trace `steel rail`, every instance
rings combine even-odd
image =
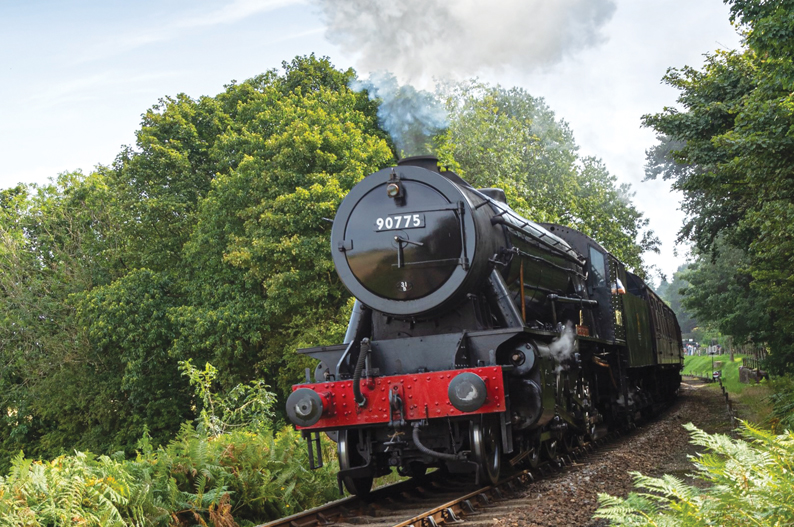
[[[505,500],[505,493],[512,495],[520,488],[563,470],[582,458],[598,451],[601,446],[612,442],[623,434],[619,431],[613,431],[604,436],[577,447],[570,452],[557,457],[555,461],[548,461],[535,468],[526,469],[510,475],[495,485],[484,487],[466,492],[462,495],[394,524],[393,527],[437,527],[446,523],[458,523],[462,516],[475,513],[478,508],[493,506],[493,502]],[[366,501],[354,496],[340,499],[257,527],[310,527],[325,526],[348,520],[356,516],[368,516],[366,509],[372,508],[372,502],[386,501],[393,496],[402,496],[401,503],[407,505],[405,498],[409,492],[414,491],[422,495],[422,499],[428,499],[426,488],[438,483],[433,479],[419,483],[412,479],[375,489]]]

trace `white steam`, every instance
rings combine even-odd
[[[320,7],[328,25],[326,36],[330,41],[339,45],[347,52],[359,55],[357,65],[360,72],[387,70],[394,72],[401,81],[427,86],[431,79],[456,80],[507,67],[527,71],[552,65],[560,61],[566,56],[604,41],[602,28],[615,12],[615,0],[312,0]]]
[[[573,325],[569,320],[566,324],[559,336],[555,338],[547,346],[538,344],[538,351],[541,356],[551,358],[558,363],[557,374],[562,369],[560,364],[572,358],[577,349],[576,342],[576,333]]]
[[[397,147],[398,152],[408,156],[429,153],[429,142],[431,137],[447,126],[447,111],[433,94],[416,89],[409,85],[400,86],[394,75],[386,72],[375,72],[366,80],[359,80],[352,82],[350,88],[356,91],[367,89],[370,99],[379,99],[378,117],[381,127],[389,132]]]

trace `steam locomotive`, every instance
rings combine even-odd
[[[441,467],[453,473],[474,473],[479,483],[497,482],[503,463],[533,465],[584,442],[610,426],[628,423],[673,401],[679,387],[682,353],[680,328],[672,310],[638,277],[594,240],[575,230],[555,224],[538,224],[521,217],[509,207],[501,189],[475,189],[453,172],[440,170],[435,157],[412,157],[366,177],[351,190],[339,207],[332,226],[331,247],[337,273],[356,300],[343,344],[298,350],[319,361],[312,375],[308,369],[306,383],[294,386],[287,403],[287,415],[307,439],[312,469],[322,465],[319,433],[325,432],[338,443],[339,481],[352,495],[367,495],[375,478],[397,468],[401,475],[422,476],[429,467]]]

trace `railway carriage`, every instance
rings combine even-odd
[[[602,428],[629,423],[643,414],[651,414],[674,399],[680,383],[682,352],[680,329],[671,309],[637,276],[595,241],[575,230],[558,225],[533,223],[512,211],[500,189],[475,189],[453,172],[440,170],[436,158],[426,156],[403,159],[397,166],[372,173],[353,188],[338,209],[330,236],[333,259],[341,280],[356,299],[344,344],[298,350],[318,360],[305,384],[295,385],[287,403],[287,414],[307,440],[313,468],[320,465],[319,433],[326,433],[338,443],[339,481],[351,494],[367,495],[375,478],[397,468],[402,475],[420,476],[430,467],[441,467],[453,473],[473,473],[479,482],[497,482],[503,463],[532,465],[596,436]]]

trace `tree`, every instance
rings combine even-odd
[[[181,330],[172,350],[177,355],[206,357],[233,383],[262,376],[283,396],[308,364],[294,353],[296,343],[305,341],[301,335],[313,335],[319,339],[306,345],[328,344],[341,339],[344,332],[347,293],[335,274],[329,251],[330,225],[322,219],[332,216],[347,191],[367,174],[393,162],[393,155],[378,128],[375,110],[364,94],[351,92],[346,86],[351,73],[322,77],[335,79],[329,86],[311,84],[311,90],[289,79],[303,71],[296,62],[287,68],[287,79],[258,77],[256,92],[246,85],[244,98],[233,85],[219,99],[234,102],[236,121],[218,140],[222,152],[243,153],[229,172],[218,176],[200,207],[196,227],[185,246],[186,302],[172,313]],[[310,58],[307,63],[316,76],[318,64]]]
[[[643,116],[643,123],[660,133],[660,144],[649,152],[645,178],[653,179],[659,175],[672,182],[672,187],[684,194],[682,208],[688,217],[680,233],[680,239],[692,241],[701,252],[708,252],[716,237],[723,231],[734,231],[745,210],[754,204],[754,193],[747,187],[744,172],[724,169],[731,159],[730,152],[719,148],[713,140],[731,130],[742,98],[753,89],[751,53],[719,52],[707,57],[703,72],[687,67],[679,69],[670,68],[663,80],[682,91],[678,101],[686,111],[667,107],[662,113]]]
[[[130,214],[130,240],[139,240],[136,230],[168,229],[161,244],[156,241],[143,249],[131,244],[128,252],[152,256],[135,260],[147,278],[163,286],[165,306],[163,340],[142,355],[168,357],[171,375],[176,375],[176,362],[192,358],[216,364],[223,389],[261,377],[283,395],[294,382],[299,366],[287,367],[298,360],[293,347],[303,334],[315,334],[323,344],[342,337],[340,314],[346,307],[346,293],[335,275],[328,251],[329,228],[321,218],[332,216],[342,197],[363,176],[394,160],[377,124],[375,103],[347,88],[355,73],[335,70],[328,60],[310,56],[283,63],[284,75],[271,71],[243,83],[232,83],[216,98],[203,97],[196,101],[184,96],[165,100],[146,115],[137,152],[120,159],[115,168],[113,184],[123,192],[132,187],[136,192],[122,194],[137,205],[132,210],[150,212],[153,219],[141,212]],[[141,343],[131,326],[120,341]],[[96,311],[97,320],[105,325],[111,313]],[[123,287],[118,293],[129,296],[134,289]],[[126,313],[128,321],[137,315]],[[145,303],[131,302],[143,308]]]
[[[791,262],[794,255],[794,191],[791,182],[791,168],[794,164],[794,33],[791,15],[793,4],[789,1],[730,0],[732,20],[740,24],[745,35],[745,50],[709,54],[701,71],[689,67],[668,70],[664,81],[680,90],[679,103],[683,109],[666,108],[663,112],[643,117],[645,124],[676,144],[668,151],[676,165],[653,164],[649,176],[661,175],[684,193],[683,207],[688,216],[679,236],[693,242],[702,258],[720,259],[720,250],[737,249],[747,255],[742,272],[748,277],[750,289],[758,293],[754,298],[774,327],[771,333],[764,323],[753,333],[764,334],[771,348],[770,366],[778,370],[794,370],[794,347],[787,336],[794,330],[794,275]]]
[[[29,454],[49,457],[76,447],[96,451],[132,450],[145,429],[156,443],[165,442],[202,409],[179,370],[179,361],[213,362],[219,369],[219,388],[223,391],[258,378],[285,392],[299,375],[301,364],[294,347],[340,341],[350,308],[344,288],[335,275],[328,250],[329,227],[321,218],[332,216],[343,196],[360,178],[392,162],[394,155],[377,124],[376,104],[347,88],[355,72],[337,70],[325,59],[308,56],[285,63],[283,73],[271,71],[244,82],[230,84],[221,95],[194,99],[182,94],[164,98],[144,115],[135,146],[124,148],[112,167],[101,167],[91,175],[64,174],[51,186],[9,189],[0,193],[0,354],[5,366],[0,375],[4,425],[0,430],[4,458],[24,447]]]
[[[648,222],[629,201],[633,194],[628,185],[617,186],[615,177],[608,172],[602,162],[595,158],[579,158],[571,129],[564,121],[558,121],[542,99],[533,97],[520,88],[507,89],[472,83],[458,86],[448,92],[445,99],[451,117],[448,130],[437,139],[437,150],[442,163],[453,167],[474,186],[503,188],[512,207],[533,221],[559,223],[578,229],[596,239],[634,270],[644,275],[641,255],[646,250],[658,251],[658,240],[651,231],[645,230]]]
[[[753,280],[747,269],[749,261],[745,252],[718,239],[717,251],[719,255],[716,259],[701,257],[681,275],[681,279],[690,283],[683,291],[682,306],[699,320],[710,322],[714,329],[725,335],[731,335],[738,343],[747,342],[763,343],[770,338],[772,327],[770,323],[765,295],[752,287]]]
[[[690,264],[682,264],[673,275],[673,280],[669,283],[664,279],[656,292],[662,299],[667,302],[676,315],[678,321],[684,338],[689,338],[686,335],[692,332],[698,324],[697,319],[692,316],[689,311],[684,308],[684,294],[689,290],[690,284],[685,277],[689,276]]]
[[[2,193],[0,216],[0,354],[3,366],[0,376],[0,403],[3,409],[0,439],[5,460],[22,448],[34,455],[55,454],[73,446],[93,448],[100,444],[115,445],[116,424],[126,416],[107,402],[125,399],[113,373],[119,364],[116,358],[95,353],[76,320],[71,297],[107,279],[101,258],[112,242],[104,235],[113,220],[108,201],[107,188],[98,174],[86,176],[80,173],[62,174],[53,184],[40,187],[18,187]]]

